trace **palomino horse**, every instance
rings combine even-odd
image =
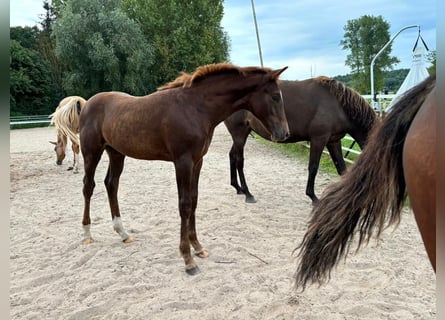
[[[208,253],[202,246],[198,240],[195,227],[195,214],[198,196],[198,182],[204,156],[208,150],[215,127],[235,111],[246,108],[258,117],[263,122],[269,133],[271,139],[275,141],[286,139],[289,133],[280,91],[277,84],[279,75],[288,67],[277,70],[254,67],[240,67],[229,64],[213,64],[199,67],[192,75],[184,73],[174,81],[160,88],[155,93],[141,97],[134,97],[127,94],[115,92],[99,93],[89,99],[85,108],[80,114],[80,133],[81,149],[84,160],[84,180],[83,193],[85,202],[83,219],[84,235],[84,244],[92,241],[90,230],[90,201],[95,184],[94,179],[95,171],[102,154],[105,149],[110,159],[105,181],[112,216],[114,230],[119,234],[124,242],[130,242],[134,239],[126,233],[121,222],[117,196],[120,175],[123,170],[125,156],[146,160],[163,160],[173,162],[175,168],[181,221],[180,242],[179,249],[185,263],[185,269],[188,274],[195,274],[199,269],[191,254],[190,244],[194,249],[198,257],[207,257]]]
[[[78,173],[79,143],[79,139],[78,135],[79,129],[79,117],[81,109],[85,106],[86,100],[79,96],[70,96],[61,100],[54,113],[50,115],[51,119],[51,124],[55,125],[57,132],[57,142],[51,141],[49,142],[55,145],[54,150],[56,153],[56,161],[57,165],[61,165],[66,155],[67,140],[70,139],[72,145],[73,157],[73,166],[68,167],[68,170],[73,170],[74,173]]]
[[[314,192],[314,184],[322,152],[326,145],[339,174],[343,173],[346,168],[342,153],[341,139],[348,133],[356,140],[362,149],[365,144],[369,131],[378,118],[371,106],[359,94],[342,83],[326,77],[320,77],[301,81],[280,81],[279,86],[282,92],[285,110],[290,132],[289,138],[280,143],[292,143],[305,140],[310,142],[310,153],[306,193],[314,203],[318,200]],[[226,119],[225,124],[233,138],[233,144],[229,154],[230,160],[231,185],[237,190],[237,194],[246,194],[246,202],[253,203],[257,201],[249,191],[243,172],[244,160],[244,146],[249,133],[253,130],[265,139],[269,139],[267,132],[260,122],[250,113],[244,110],[236,113]],[[241,186],[237,183],[237,172],[238,172]]]
[[[329,280],[331,270],[349,250],[357,227],[359,232],[357,249],[375,233],[378,238],[384,229],[393,224],[398,225],[405,198],[407,194],[430,261],[435,271],[436,249],[435,241],[436,227],[436,151],[436,105],[435,74],[431,76],[404,94],[380,123],[372,130],[366,147],[354,164],[340,179],[325,190],[318,204],[314,207],[307,231],[299,248],[301,257],[296,274],[296,286],[304,288],[308,282],[317,282],[321,284]]]

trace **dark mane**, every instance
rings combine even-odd
[[[157,89],[159,91],[173,88],[182,87],[191,87],[194,82],[202,79],[210,75],[225,73],[234,73],[244,75],[248,73],[261,73],[265,74],[272,70],[268,68],[252,67],[242,67],[236,66],[232,64],[226,63],[218,63],[216,64],[210,64],[198,67],[193,74],[189,74],[185,72],[181,72],[180,76],[179,76],[173,81],[166,84],[162,86]]]
[[[324,76],[320,76],[313,79],[316,82],[325,87],[329,88],[330,93],[335,96],[342,106],[350,119],[361,124],[361,125],[370,130],[377,116],[377,115],[368,102],[357,92],[351,88],[348,87],[343,83],[332,78]]]

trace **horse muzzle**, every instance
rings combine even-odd
[[[286,140],[289,138],[290,134],[289,130],[287,125],[283,128],[282,126],[281,128],[277,130],[278,129],[273,130],[271,136],[271,141],[276,142],[278,142]]]

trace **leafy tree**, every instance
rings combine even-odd
[[[386,91],[394,93],[399,89],[409,72],[410,69],[404,68],[402,69],[394,70],[387,72],[385,72],[384,86],[383,91]]]
[[[66,64],[67,70],[64,76],[64,88],[68,95],[80,95],[87,98],[100,91],[118,90],[137,95],[147,94],[148,90],[150,77],[149,68],[153,63],[153,49],[141,32],[139,25],[133,20],[121,9],[122,0],[66,0],[60,7],[57,19],[53,27],[53,35],[56,41],[55,51],[58,58]]]
[[[196,67],[201,65],[226,61],[228,57],[229,43],[228,37],[221,27],[221,22],[223,15],[223,0],[124,0],[124,7],[127,13],[141,25],[144,35],[154,43],[156,63],[151,68],[154,85],[153,90],[157,87],[176,78],[181,71],[190,72],[194,71]]]
[[[54,107],[54,88],[48,70],[48,63],[42,59],[38,51],[38,29],[35,27],[14,27],[10,29],[10,115],[24,115],[49,114]]]
[[[56,18],[54,6],[45,0],[43,3],[43,7],[45,10],[45,14],[41,15],[41,20],[40,24],[42,28],[38,36],[38,48],[42,58],[48,62],[50,74],[52,80],[54,84],[55,92],[54,94],[56,95],[58,100],[61,100],[66,95],[63,87],[63,83],[62,79],[63,75],[64,67],[55,54],[55,43],[54,38],[51,37],[52,27],[54,23]],[[57,102],[55,100],[55,105]]]
[[[50,6],[51,8],[51,12],[57,20],[57,18],[61,10],[64,6],[66,2],[65,0],[50,0],[51,2]]]
[[[343,50],[349,50],[350,52],[347,56],[345,64],[351,67],[351,78],[354,88],[362,93],[366,93],[370,92],[370,66],[373,58],[390,39],[389,31],[390,25],[380,16],[377,17],[365,15],[358,19],[348,20],[344,28],[344,39],[339,42]],[[388,46],[375,61],[374,68],[374,84],[377,91],[382,89],[384,85],[384,72],[393,68],[393,65],[400,61],[396,57],[390,57],[391,47],[391,43]]]
[[[431,74],[436,73],[436,51],[434,50],[432,51],[430,51],[427,55],[427,59],[430,64],[431,62],[431,66],[429,67],[428,68],[428,72]]]
[[[39,31],[36,25],[32,27],[11,27],[10,30],[10,39],[17,40],[23,48],[32,49],[37,49],[38,47],[38,37]]]
[[[348,75],[339,75],[332,77],[335,79],[341,82],[342,82],[348,86],[352,87],[351,82],[351,78],[350,74],[346,74]]]

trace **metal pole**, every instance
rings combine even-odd
[[[406,29],[410,28],[417,27],[420,29],[420,25],[408,25],[410,26],[406,26],[398,31],[384,46],[374,57],[371,62],[370,68],[371,88],[371,104],[374,109],[375,101],[376,101],[374,97],[374,74],[373,69],[376,58],[383,52],[386,48],[400,33]],[[380,110],[380,115],[382,111],[382,110]],[[381,105],[380,108],[381,109]]]
[[[261,47],[259,35],[258,28],[255,11],[254,5],[254,1],[252,0],[251,1],[251,2],[253,14],[254,21],[256,33],[258,47],[259,53],[259,55],[261,67],[263,67],[263,63]]]

